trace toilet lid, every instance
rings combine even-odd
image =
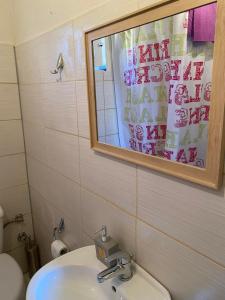
[[[3,253],[4,254],[0,254],[0,289],[1,299],[13,300],[17,300],[21,299],[24,289],[23,275],[21,270],[18,264],[17,263],[10,255]]]

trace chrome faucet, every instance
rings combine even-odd
[[[99,283],[102,283],[107,280],[113,278],[117,277],[122,281],[127,281],[131,279],[133,275],[131,264],[131,257],[128,253],[121,251],[119,251],[106,258],[105,261],[106,265],[109,266],[108,268],[97,275],[97,279]]]

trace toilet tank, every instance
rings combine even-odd
[[[2,207],[0,205],[0,253],[2,253],[3,249],[3,224],[4,212]]]

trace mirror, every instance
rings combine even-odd
[[[180,164],[197,169],[206,170],[209,159],[209,118],[212,122],[211,111],[213,80],[213,70],[215,58],[215,37],[218,2],[196,1],[202,4],[198,6],[192,4],[190,8],[181,11],[140,25],[96,38],[91,41],[93,83],[95,102],[96,142],[103,145],[135,153],[150,159],[155,158],[172,163]],[[170,6],[170,4],[152,10],[156,12]]]

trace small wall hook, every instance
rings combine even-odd
[[[64,231],[65,227],[64,219],[62,218],[61,218],[58,226],[56,227],[54,227],[53,232],[53,240],[56,240],[57,238],[57,233],[62,233]]]
[[[52,74],[59,74],[59,79],[57,79],[57,81],[61,81],[62,79],[62,78],[61,74],[64,68],[64,61],[62,53],[60,53],[58,57],[57,64],[56,63],[56,68],[53,70],[49,72]]]

